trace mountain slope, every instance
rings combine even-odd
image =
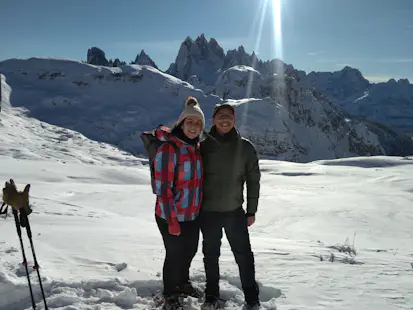
[[[388,126],[396,131],[412,135],[413,131],[413,85],[406,79],[401,79],[396,82],[393,78],[385,83],[381,83],[371,84],[363,77],[359,70],[345,66],[343,70],[331,73],[325,72],[312,72],[307,75],[302,76],[302,81],[306,86],[314,88],[323,93],[331,100],[343,107],[345,111],[352,115],[365,118],[368,120],[381,123]]]
[[[318,91],[327,94],[330,100],[340,103],[347,101],[351,98],[355,99],[361,96],[370,86],[369,81],[364,78],[359,70],[347,66],[340,71],[332,72],[311,72],[303,78],[303,82],[307,87],[314,88]]]
[[[291,114],[292,118],[299,124],[309,125],[310,129],[307,133],[297,134],[305,136],[312,130],[319,131],[320,141],[326,135],[330,145],[328,149],[339,154],[344,154],[340,149],[350,149],[359,155],[368,154],[381,154],[380,147],[374,150],[371,146],[378,143],[370,139],[370,148],[366,142],[368,140],[366,135],[373,137],[369,132],[374,133],[384,150],[384,154],[405,156],[413,153],[413,141],[388,127],[359,117],[351,116],[337,105],[330,101],[321,92],[305,87],[294,78],[288,75],[264,75],[251,67],[243,66],[235,66],[224,71],[219,77],[215,86],[206,91],[206,93],[213,93],[225,99],[257,98],[272,99],[276,102],[284,101],[289,110],[297,107],[302,115],[298,118]],[[317,144],[317,142],[307,142],[298,144],[307,149]],[[342,142],[336,142],[348,138],[350,146],[338,147]],[[288,124],[289,130],[294,133],[293,126]],[[357,134],[365,138],[356,138]],[[261,120],[256,120],[258,124]],[[263,127],[263,131],[268,129]],[[265,119],[266,115],[261,116]],[[345,155],[336,155],[340,157]]]
[[[11,60],[0,62],[0,69],[7,78],[7,84],[11,86],[11,105],[17,107],[25,107],[28,111],[28,115],[45,122],[78,131],[91,139],[116,145],[127,151],[136,153],[143,150],[139,135],[139,131],[151,129],[159,124],[172,125],[177,119],[183,108],[183,104],[187,96],[192,95],[198,98],[207,115],[212,111],[214,104],[223,101],[215,96],[204,96],[201,90],[196,90],[189,84],[157,70],[151,66],[129,65],[118,68],[96,66],[69,60],[39,59],[32,58],[28,60]]]
[[[90,140],[83,135],[75,131],[46,123],[26,116],[26,109],[11,107],[9,102],[11,90],[9,86],[4,82],[5,78],[1,75],[2,81],[1,85],[2,95],[0,119],[0,155],[20,160],[24,159],[41,161],[43,159],[51,160],[63,163],[84,163],[98,165],[104,164],[109,165],[142,165],[146,160],[138,158],[130,154],[120,150],[115,146],[100,142]]]
[[[270,79],[256,79],[257,83],[251,86],[251,93],[258,99],[242,99],[234,100],[229,98],[236,98],[240,88],[245,90],[249,85],[240,83],[243,79],[230,79],[231,82],[225,83],[226,88],[224,92],[228,102],[232,103],[237,108],[237,123],[241,133],[253,142],[260,153],[277,159],[298,161],[299,162],[315,160],[319,158],[329,159],[352,156],[356,154],[361,155],[379,155],[385,152],[376,135],[370,132],[368,128],[362,123],[348,119],[331,103],[315,96],[310,90],[302,89],[295,79],[287,77],[274,76]],[[251,72],[255,72],[252,68],[248,69],[232,71],[231,78],[238,73],[245,77]]]
[[[371,85],[369,89],[361,96],[353,101],[349,100],[342,104],[343,108],[351,114],[361,116],[374,121],[384,124],[401,132],[409,134],[413,137],[413,84],[411,84],[406,80],[399,80],[397,83],[395,80],[391,80],[386,83],[379,83]]]
[[[211,115],[213,105],[223,101],[218,96],[205,94],[191,85],[148,66],[131,65],[118,68],[102,67],[66,60],[30,59],[28,60],[11,60],[0,63],[0,70],[6,74],[7,82],[12,87],[11,102],[13,106],[25,107],[28,111],[28,115],[48,123],[78,131],[90,139],[112,144],[126,151],[136,154],[143,153],[143,147],[139,135],[139,131],[150,129],[161,123],[171,125],[178,117],[182,110],[185,98],[190,94],[198,98],[205,113],[208,127],[211,123]],[[242,105],[237,125],[242,129],[242,133],[258,144],[267,139],[268,133],[281,127],[283,133],[288,132],[288,136],[272,137],[271,143],[264,148],[258,147],[261,154],[287,160],[302,161],[360,155],[375,155],[384,154],[384,150],[375,136],[369,132],[366,127],[358,124],[354,125],[328,104],[324,104],[309,91],[301,91],[299,83],[294,78],[278,79],[274,76],[267,81],[268,87],[264,89],[267,98]],[[243,109],[244,105],[252,108]],[[307,137],[311,131],[311,138]]]

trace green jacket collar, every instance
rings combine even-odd
[[[240,134],[236,129],[235,126],[231,131],[224,135],[221,135],[217,132],[216,127],[217,126],[213,126],[210,131],[209,134],[215,138],[215,139],[221,143],[222,143],[232,142],[237,140],[240,138]]]

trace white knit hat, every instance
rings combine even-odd
[[[205,127],[205,119],[203,111],[202,111],[196,98],[190,96],[186,99],[185,103],[185,107],[183,111],[179,117],[177,122],[176,122],[174,127],[175,127],[182,123],[182,122],[186,117],[191,116],[196,116],[200,118],[202,123],[202,131],[200,132],[204,131]]]

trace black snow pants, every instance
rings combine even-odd
[[[225,229],[225,233],[238,266],[241,281],[246,303],[253,303],[259,301],[259,292],[257,284],[255,280],[255,267],[254,256],[251,247],[247,223],[247,219],[243,207],[233,211],[225,212],[213,212],[204,211],[201,215],[201,229],[203,237],[203,244],[204,264],[206,275],[206,288],[205,293],[207,298],[219,298],[219,281],[220,277],[219,264],[221,241],[223,234],[221,229]]]
[[[200,224],[199,217],[193,221],[183,222],[180,223],[181,230],[181,234],[177,236],[169,234],[167,222],[163,219],[155,215],[158,227],[163,239],[166,252],[163,268],[163,272],[164,296],[171,296],[179,293],[179,289],[185,284],[189,282],[189,272],[191,263],[197,251],[199,242]]]

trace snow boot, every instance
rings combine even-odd
[[[257,283],[252,287],[248,288],[244,288],[245,305],[244,310],[257,310],[262,308],[260,308],[259,295],[259,287]]]
[[[188,297],[188,296],[196,298],[200,298],[203,297],[203,291],[195,287],[189,282],[180,287],[180,290],[183,297]]]
[[[260,304],[259,302],[256,302],[252,303],[244,305],[243,310],[260,310],[261,308]]]
[[[162,308],[162,310],[184,310],[182,301],[178,296],[174,295],[172,296],[165,296],[164,300],[164,304]]]
[[[218,309],[220,308],[219,304],[219,300],[217,297],[211,296],[207,296],[205,302],[202,304],[201,309],[202,310],[213,310]]]

